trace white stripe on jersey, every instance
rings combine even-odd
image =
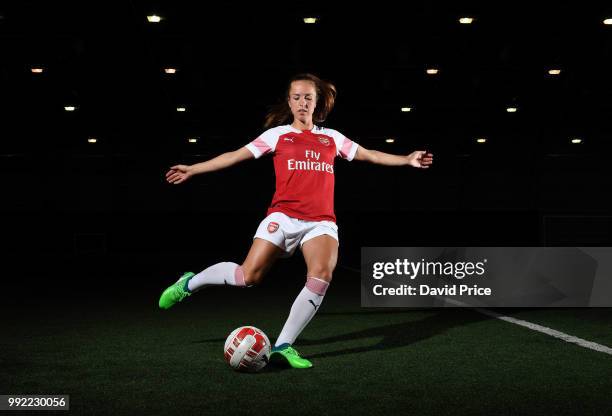
[[[291,132],[300,133],[303,132],[289,125],[282,125],[267,130],[256,139],[246,145],[246,148],[253,153],[254,157],[258,158],[268,153],[274,153],[280,136],[284,135]],[[353,160],[357,150],[358,144],[352,141],[336,130],[320,127],[315,125],[311,132],[314,134],[321,134],[333,138],[336,148],[336,155],[348,160],[349,161]]]

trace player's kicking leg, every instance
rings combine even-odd
[[[242,265],[230,262],[222,262],[209,267],[198,274],[190,272],[184,274],[173,284],[164,290],[159,300],[159,308],[167,309],[199,290],[208,286],[223,285],[228,285],[241,287],[257,285],[282,252],[280,248],[269,242],[261,239],[255,238],[246,259]]]
[[[177,303],[182,301],[186,297],[191,295],[191,291],[188,289],[188,285],[189,281],[195,274],[192,272],[186,272],[173,284],[164,290],[159,300],[159,307],[162,309],[167,309]]]

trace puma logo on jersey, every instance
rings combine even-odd
[[[289,142],[293,143],[293,138],[284,138],[283,140],[287,142]]]

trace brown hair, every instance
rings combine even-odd
[[[293,76],[289,81],[283,101],[271,107],[271,108],[266,116],[264,126],[266,129],[282,125],[292,118],[292,114],[289,106],[287,102],[291,85],[295,81],[310,81],[315,84],[317,103],[313,116],[313,121],[321,123],[325,120],[333,108],[336,96],[337,95],[335,86],[331,83],[323,80],[312,74],[308,73],[304,73]]]

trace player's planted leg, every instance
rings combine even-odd
[[[272,350],[271,360],[275,361],[284,360],[293,368],[308,368],[312,367],[312,363],[304,358],[300,357],[299,353],[291,346],[299,335],[314,316],[322,302],[329,283],[316,277],[308,277],[306,284],[296,299],[293,304],[288,318]]]
[[[298,368],[300,369],[309,368],[313,366],[309,360],[302,358],[296,350],[289,344],[285,343],[278,346],[275,346],[272,350],[270,358],[271,362],[285,362],[293,368]]]

